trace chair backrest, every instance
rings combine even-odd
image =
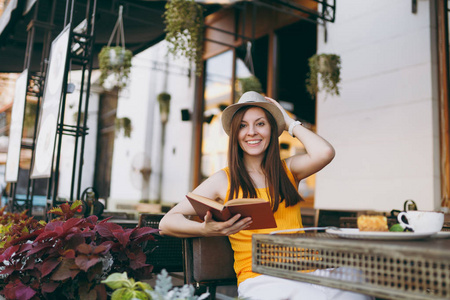
[[[237,281],[235,272],[233,267],[234,263],[234,253],[231,247],[228,237],[206,237],[184,238],[184,239],[167,236],[161,236],[157,235],[155,243],[149,243],[148,247],[158,246],[151,253],[147,259],[147,263],[151,263],[154,267],[154,271],[159,272],[163,267],[169,272],[175,272],[184,271],[184,279],[185,283],[190,284],[211,286],[236,284]],[[138,227],[147,227],[158,228],[163,214],[141,214]],[[192,215],[187,218],[195,219]]]
[[[185,282],[189,284],[203,284],[208,285],[212,283],[219,285],[235,284],[237,280],[235,272],[233,267],[234,263],[234,253],[229,242],[228,237],[200,237],[198,238],[188,238],[184,239],[184,256],[185,278]]]
[[[162,236],[158,234],[155,234],[156,241],[150,242],[145,246],[149,252],[146,262],[152,265],[154,273],[158,273],[163,269],[169,272],[181,272],[184,270],[183,263],[183,243],[182,239],[168,236]],[[158,229],[160,221],[164,215],[162,214],[140,214],[138,227],[149,227]]]

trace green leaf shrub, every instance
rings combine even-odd
[[[133,299],[146,300],[199,300],[206,299],[209,295],[207,292],[199,296],[194,295],[195,290],[193,286],[187,284],[180,288],[172,286],[172,278],[168,275],[167,271],[163,269],[159,275],[157,275],[156,285],[154,289],[153,289],[146,283],[138,281],[138,282],[131,278],[129,279],[126,272],[122,273],[116,273],[109,275],[107,279],[101,282],[105,284],[114,291],[111,300]]]
[[[39,222],[33,222],[33,218],[26,217],[22,214],[15,216],[1,213],[0,224],[6,219],[14,221],[14,225],[3,232],[2,241],[6,241],[0,251],[0,294],[7,299],[18,299],[22,300],[37,299],[107,299],[106,287],[101,282],[108,274],[116,272],[126,272],[135,278],[142,279],[151,278],[152,265],[146,264],[145,244],[154,240],[153,234],[159,230],[147,227],[125,229],[114,223],[109,223],[107,219],[101,221],[95,216],[90,216],[86,218],[78,218],[74,215],[82,201],[76,201],[71,205],[65,203],[49,211],[59,216],[46,224]]]

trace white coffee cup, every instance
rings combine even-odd
[[[411,210],[412,211],[400,212],[397,217],[399,223],[403,228],[407,228],[411,229],[415,232],[423,232],[421,233],[430,232],[438,232],[442,229],[444,222],[444,212],[429,211],[425,211]],[[408,224],[402,220],[403,216],[407,220]]]

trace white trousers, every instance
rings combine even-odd
[[[309,283],[291,280],[264,275],[261,275],[254,278],[247,279],[239,285],[238,290],[239,298],[247,300],[365,300],[374,299],[373,297],[365,295],[337,289]],[[320,270],[321,273],[326,270]]]

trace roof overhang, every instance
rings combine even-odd
[[[0,24],[4,24],[5,29],[0,34],[0,72],[23,72],[25,64],[25,54],[27,46],[28,31],[31,26],[35,25],[35,33],[30,72],[39,72],[42,61],[42,52],[45,34],[44,27],[52,26],[52,38],[56,37],[64,27],[64,19],[66,7],[66,0],[52,0],[56,3],[53,25],[44,23],[51,18],[51,12],[50,1],[20,0],[11,0],[0,20]],[[164,8],[166,1],[142,0],[97,0],[95,38],[93,67],[98,68],[97,56],[103,46],[107,45],[118,16],[119,6],[123,4],[123,20],[126,48],[136,54],[142,51],[164,39],[165,35],[165,27],[163,18]],[[84,20],[86,13],[86,7],[88,0],[75,0],[73,21],[75,26]],[[222,8],[220,4],[201,4],[205,6],[207,14]],[[38,22],[33,22],[34,12],[33,5],[38,7]],[[45,26],[41,28],[36,26]]]
[[[33,49],[31,57],[29,71],[38,73],[43,62],[42,50],[45,42],[46,28],[52,28],[52,41],[64,28],[65,19],[66,3],[72,1],[56,0],[11,0],[0,19],[0,73],[21,73],[25,68],[25,60],[29,29],[35,28]],[[119,6],[123,5],[123,20],[126,48],[132,51],[134,55],[163,40],[165,36],[163,15],[167,1],[149,0],[97,0],[95,27],[95,42],[93,52],[93,68],[98,68],[98,61],[97,57],[103,46],[107,45],[118,16]],[[320,24],[327,22],[334,22],[334,16],[336,0],[298,0],[292,1],[282,0],[195,0],[205,7],[205,17],[223,8],[247,2],[303,18],[306,20]],[[73,18],[74,26],[78,25],[85,19],[87,3],[93,0],[74,0],[74,13]],[[301,3],[314,2],[322,7],[321,11],[312,10]],[[53,14],[51,4],[55,2],[55,9]],[[53,17],[53,22],[48,21]],[[37,17],[34,15],[37,9]]]

